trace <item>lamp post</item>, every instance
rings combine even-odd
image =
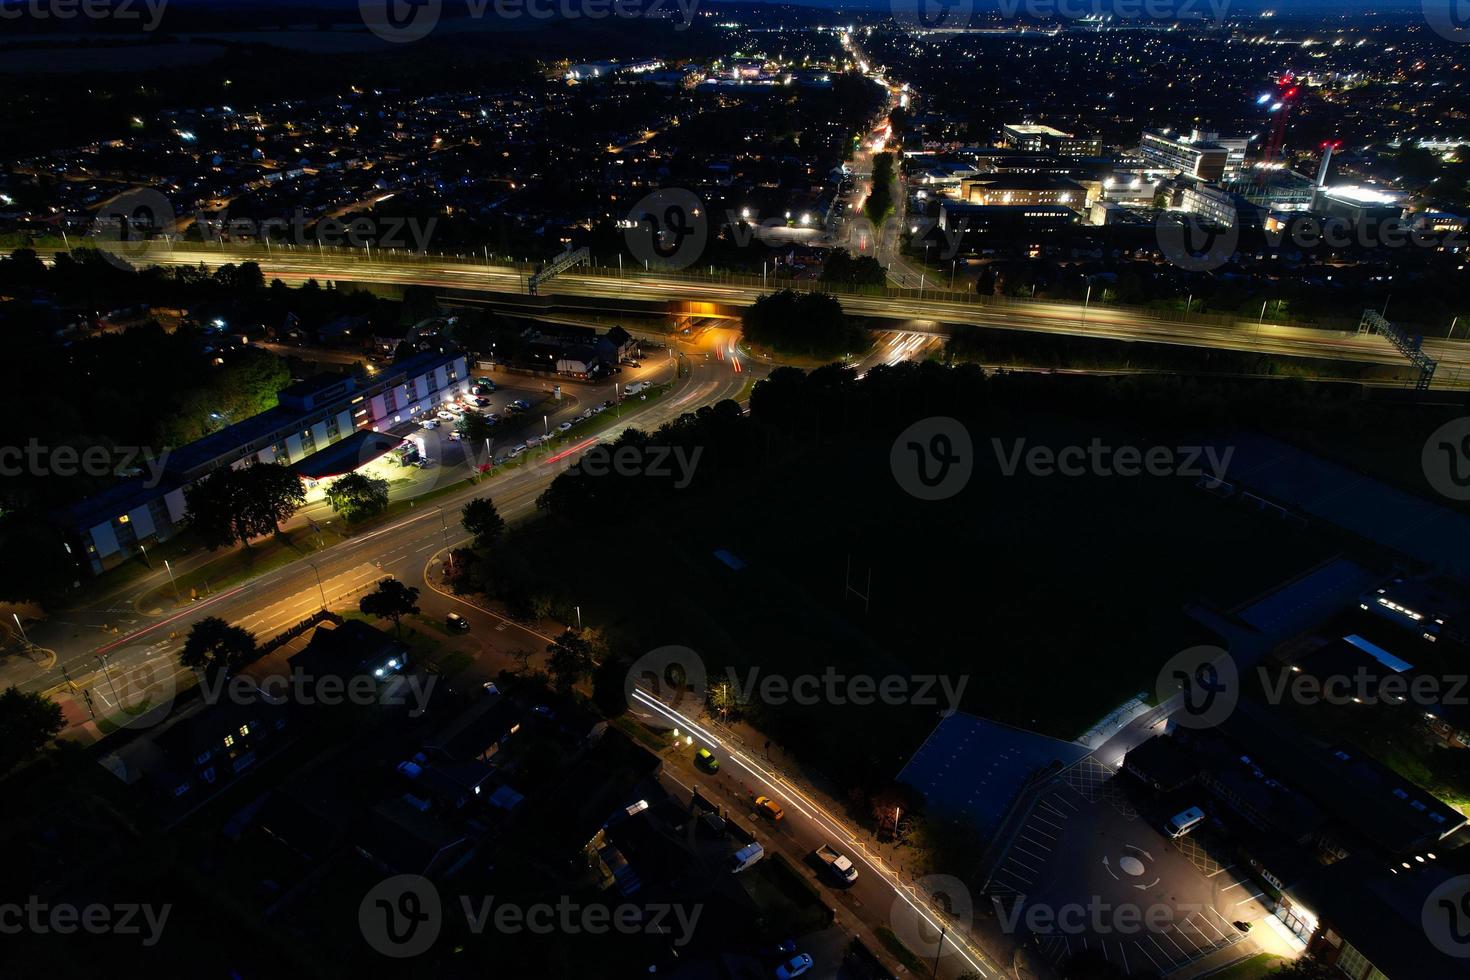
[[[115,685],[110,676],[107,663],[107,654],[96,654],[94,655],[101,665],[105,676],[111,689],[118,708],[122,707],[120,698],[116,690]]]
[[[1081,318],[1081,327],[1085,330],[1087,309],[1090,303],[1090,297],[1093,285],[1089,277],[1087,284],[1087,288]]]
[[[176,596],[176,602],[180,599],[179,591],[176,580],[173,574],[169,560],[165,558],[164,562],[167,571]]]
[[[319,589],[323,610],[327,609],[327,602],[318,566],[313,562],[307,562],[313,569]]]

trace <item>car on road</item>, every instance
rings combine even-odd
[[[492,392],[496,389],[496,385],[494,381],[487,377],[481,377],[473,379],[473,385],[485,388]]]
[[[814,852],[814,856],[820,861],[831,877],[841,884],[852,884],[858,877],[858,871],[849,858],[839,852],[829,845],[824,844]]]
[[[464,632],[470,630],[470,625],[469,621],[459,614],[454,612],[450,612],[446,616],[445,624],[448,629],[458,632]]]
[[[529,402],[523,399],[514,399],[511,404],[517,409],[523,411],[528,410],[532,407]]]
[[[573,426],[571,421],[564,421],[558,425],[558,431],[565,433],[571,430]]]
[[[487,398],[479,396],[470,396],[469,402],[479,407],[485,407],[491,404],[490,400]]]
[[[808,954],[802,953],[793,957],[776,968],[774,976],[779,980],[791,980],[808,972],[814,966],[812,957]]]
[[[420,424],[423,428],[430,429],[439,428],[440,422],[436,419],[431,418],[422,420]]]
[[[436,413],[438,418],[445,421],[453,421],[458,417],[454,414],[446,409],[441,409]]]
[[[457,430],[451,430],[448,434],[449,441],[461,441],[461,433]]]
[[[753,803],[760,814],[774,822],[778,822],[784,818],[784,809],[772,799],[762,795],[757,797]]]
[[[719,765],[719,761],[707,748],[699,748],[694,755],[694,763],[697,767],[710,774],[718,773]]]

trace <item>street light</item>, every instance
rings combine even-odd
[[[116,691],[115,684],[110,676],[107,663],[107,654],[93,654],[101,665],[105,676],[112,691],[116,703],[119,708],[122,707],[120,697]]]
[[[1087,284],[1087,288],[1081,320],[1081,326],[1085,330],[1086,320],[1086,315],[1088,307],[1090,303],[1090,296],[1093,285],[1089,277]]]
[[[318,567],[314,562],[307,562],[313,568],[319,588],[319,591],[322,603],[322,609],[327,610],[327,602]]]
[[[177,602],[180,598],[179,591],[176,580],[172,572],[171,566],[168,559],[164,559],[164,563],[175,592]]]

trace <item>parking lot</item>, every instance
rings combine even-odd
[[[1150,971],[1165,974],[1240,940],[1245,933],[1233,923],[1257,921],[1268,914],[1260,891],[1241,870],[1218,864],[1192,836],[1170,840],[1114,790],[1106,768],[1087,759],[1068,770],[1067,779],[1043,795],[998,864],[988,891],[1003,929],[1019,941],[1033,943],[1056,964],[1084,950],[1100,954],[1127,974]]]

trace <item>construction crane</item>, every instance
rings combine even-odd
[[[1277,81],[1275,91],[1264,94],[1258,100],[1258,104],[1271,106],[1268,111],[1272,114],[1272,123],[1269,138],[1264,151],[1263,162],[1267,164],[1275,163],[1283,148],[1287,123],[1294,100],[1299,92],[1299,88],[1295,83],[1295,75],[1288,70]]]

